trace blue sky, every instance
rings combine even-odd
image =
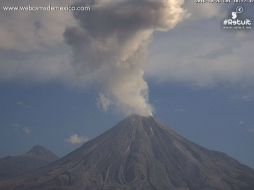
[[[253,88],[254,82],[253,47],[254,43],[253,31],[226,31],[221,28],[221,22],[228,17],[236,5],[198,5],[193,2],[185,2],[184,7],[188,12],[187,16],[167,32],[155,31],[144,66],[144,76],[149,88],[149,102],[154,107],[156,117],[192,141],[211,149],[225,152],[242,162],[254,168],[254,120],[253,116],[254,108],[254,93]],[[63,156],[78,147],[81,143],[98,135],[113,126],[127,115],[119,111],[120,107],[113,107],[105,112],[98,105],[98,95],[102,90],[98,84],[86,79],[77,82],[73,78],[73,74],[68,67],[69,55],[73,48],[63,40],[63,34],[68,25],[76,25],[75,20],[69,15],[53,13],[53,15],[37,15],[33,17],[24,14],[1,18],[3,25],[0,30],[1,43],[0,52],[0,156],[13,155],[23,153],[36,144],[40,144]],[[253,18],[253,4],[244,5],[245,17]],[[34,32],[30,30],[26,32],[18,25],[21,21],[26,28],[36,27]],[[17,36],[16,41],[7,40]],[[102,78],[107,80],[107,74]],[[41,25],[38,29],[38,21]]]
[[[1,113],[0,144],[1,156],[17,154],[25,151],[36,144],[41,144],[60,155],[64,155],[73,150],[79,146],[68,143],[66,139],[71,135],[76,134],[92,138],[100,134],[114,125],[124,117],[120,115],[110,112],[105,113],[99,110],[94,103],[96,100],[95,91],[87,91],[74,89],[58,84],[47,84],[35,85],[30,83],[26,84],[22,84],[14,82],[1,83],[1,104],[0,115]],[[208,148],[225,152],[232,156],[249,165],[253,166],[254,155],[253,151],[254,141],[254,120],[252,116],[254,108],[253,96],[249,94],[248,89],[241,89],[240,93],[235,87],[217,87],[206,89],[195,88],[180,84],[159,84],[150,82],[150,99],[156,110],[156,117],[185,137],[195,142]],[[26,133],[22,128],[26,127],[30,129],[30,133]]]

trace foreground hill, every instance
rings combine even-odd
[[[96,138],[86,143],[78,149],[63,158],[44,168],[36,171],[27,176],[14,180],[0,183],[0,190],[106,190],[254,190],[254,170],[242,164],[223,153],[209,150],[193,143],[177,134],[171,129],[161,124],[152,117],[144,117],[136,115],[132,115],[127,118],[108,131]]]

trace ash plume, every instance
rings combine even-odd
[[[78,26],[67,28],[64,35],[66,42],[72,47],[73,53],[73,60],[72,65],[80,80],[88,81],[100,88],[100,97],[98,101],[102,99],[107,101],[107,106],[113,107],[121,111],[126,114],[135,113],[146,116],[152,114],[153,110],[151,105],[149,104],[148,95],[149,90],[148,85],[144,78],[144,65],[146,62],[147,49],[151,40],[152,36],[155,31],[167,31],[175,27],[177,23],[183,19],[185,12],[182,6],[183,0],[103,0],[93,1],[91,10],[88,14],[77,11],[73,12],[73,16],[78,21]],[[75,5],[84,5],[86,2],[80,2]]]

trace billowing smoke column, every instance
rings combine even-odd
[[[144,79],[144,71],[143,69],[145,62],[147,48],[151,40],[152,34],[156,31],[167,31],[173,28],[176,24],[182,20],[185,12],[182,8],[183,0],[100,0],[93,1],[92,10],[88,13],[83,13],[76,10],[73,14],[79,25],[78,27],[67,28],[65,32],[65,40],[73,49],[73,65],[79,77],[85,81],[90,81],[99,86],[101,92],[99,93],[98,104],[106,111],[109,107],[113,107],[127,114],[134,113],[146,116],[152,115],[152,107],[148,101],[148,87],[147,83]],[[79,6],[86,2],[80,2]]]

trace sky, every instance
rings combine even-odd
[[[239,16],[254,20],[254,5],[250,3],[242,4],[198,4],[193,1],[169,0],[152,1],[146,0],[124,0],[118,1],[110,0],[92,1],[91,11],[85,12],[72,11],[36,12],[19,11],[15,12],[1,10],[0,47],[0,157],[21,154],[37,144],[43,145],[59,155],[63,156],[110,128],[129,114],[153,115],[183,136],[207,148],[224,152],[244,163],[254,168],[254,94],[254,58],[253,49],[254,45],[253,30],[227,30],[222,28],[223,19],[231,17],[231,12],[241,5],[245,11]],[[36,6],[43,1],[35,0],[31,1],[14,1],[19,6],[30,4]],[[72,1],[46,1],[42,2],[64,5]],[[1,7],[15,3],[4,0],[0,2]],[[91,5],[87,0],[75,4],[76,6]]]

